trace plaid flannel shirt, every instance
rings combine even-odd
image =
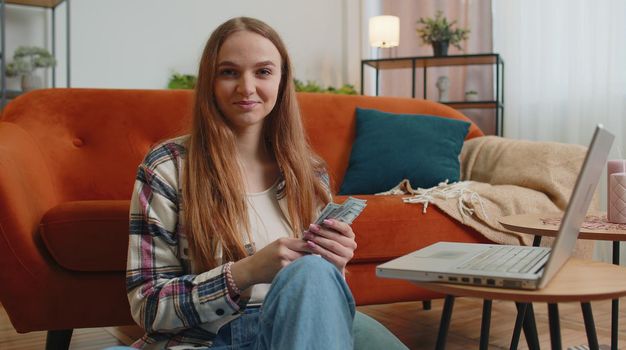
[[[188,254],[188,243],[182,226],[181,177],[186,154],[184,143],[188,136],[183,136],[163,143],[153,148],[146,156],[138,169],[130,207],[130,231],[126,279],[127,293],[133,318],[147,333],[132,346],[137,347],[151,347],[156,345],[160,348],[182,344],[210,346],[220,327],[238,317],[244,305],[239,305],[230,298],[227,288],[223,264],[208,271],[195,274],[192,270]],[[284,195],[284,181],[280,180],[276,197],[283,212],[287,218],[287,204]],[[320,174],[320,180],[329,189],[328,174]]]

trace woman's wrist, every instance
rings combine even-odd
[[[245,260],[248,258],[245,258],[233,263],[230,266],[230,272],[233,282],[237,287],[241,291],[247,289],[251,284],[246,276],[247,276],[245,266]]]

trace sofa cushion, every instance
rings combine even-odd
[[[356,108],[356,138],[353,144],[347,171],[340,189],[339,194],[372,194],[389,190],[404,179],[409,179],[414,187],[430,188],[447,179],[451,182],[458,181],[460,174],[459,154],[471,123],[464,121],[425,115],[393,114],[376,110]]]
[[[429,206],[427,212],[423,214],[423,206],[419,204],[407,204],[402,201],[403,195],[359,195],[358,198],[367,200],[367,205],[361,215],[351,225],[356,236],[357,248],[352,263],[383,262],[406,254],[418,249],[440,241],[492,243],[477,231],[454,220],[438,208],[434,206]],[[347,199],[347,196],[336,196],[333,201],[340,203]]]
[[[300,92],[298,97],[303,123],[312,147],[318,155],[325,159],[331,180],[331,189],[334,194],[339,193],[339,189],[347,170],[351,149],[355,139],[356,123],[356,108],[363,108],[381,110],[391,113],[402,114],[406,113],[411,114],[432,115],[470,122],[472,121],[457,110],[445,105],[432,101],[419,99],[396,97],[310,93]],[[469,129],[466,139],[477,137],[485,135],[473,122]]]
[[[75,201],[62,203],[49,211],[45,214],[40,224],[40,234],[49,252],[59,265],[69,270],[78,271],[125,271],[128,245],[129,225],[129,200],[99,200],[97,201]]]

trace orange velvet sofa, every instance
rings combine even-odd
[[[186,133],[190,117],[192,95],[191,91],[155,90],[49,89],[34,91],[19,97],[5,107],[0,121],[0,300],[17,332],[47,330],[68,340],[73,328],[98,327],[132,324],[125,289],[125,271],[127,247],[129,201],[137,167],[149,148],[160,140]],[[421,205],[404,204],[398,196],[363,195],[368,201],[367,208],[353,226],[357,236],[358,249],[349,267],[348,281],[359,305],[430,299],[441,297],[404,281],[376,278],[375,265],[438,241],[488,242],[480,233],[455,221],[433,206],[423,215]],[[313,147],[327,162],[332,181],[332,189],[337,192],[346,170],[355,133],[355,110],[356,106],[396,113],[427,114],[470,121],[456,110],[431,101],[401,98],[299,93],[298,98],[305,126]],[[482,136],[481,130],[473,123],[466,138]],[[337,196],[336,201],[341,203],[345,198]]]

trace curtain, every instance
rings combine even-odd
[[[377,14],[398,16],[400,20],[400,43],[398,47],[390,49],[380,49],[373,51],[372,58],[408,57],[419,56],[433,56],[432,46],[422,43],[416,32],[418,18],[434,17],[437,11],[441,11],[449,21],[457,20],[456,28],[470,28],[469,39],[461,43],[461,50],[450,45],[448,55],[464,54],[491,53],[492,47],[491,0],[395,0],[393,1],[380,1],[377,6],[371,6]],[[463,101],[467,90],[477,90],[480,100],[493,100],[493,66],[458,66],[456,67],[445,67],[429,68],[427,75],[427,99],[438,100],[438,91],[436,85],[438,78],[444,76],[449,79],[448,101]],[[381,70],[379,95],[411,97],[411,69],[398,69],[396,70]],[[494,125],[495,112],[490,110],[462,110],[461,112],[472,118],[484,132],[492,135],[495,131]],[[416,98],[423,98],[422,80],[423,71],[419,68],[416,73]],[[373,94],[373,89],[366,92]]]
[[[626,132],[626,0],[493,0],[493,25],[494,49],[505,57],[505,104],[504,136],[512,138],[553,141],[588,145],[595,125],[600,122],[617,136],[609,158],[625,158],[626,154],[624,147]],[[597,245],[596,258],[609,261],[609,245],[604,242]],[[606,210],[606,175],[602,175],[599,187],[602,208]]]

